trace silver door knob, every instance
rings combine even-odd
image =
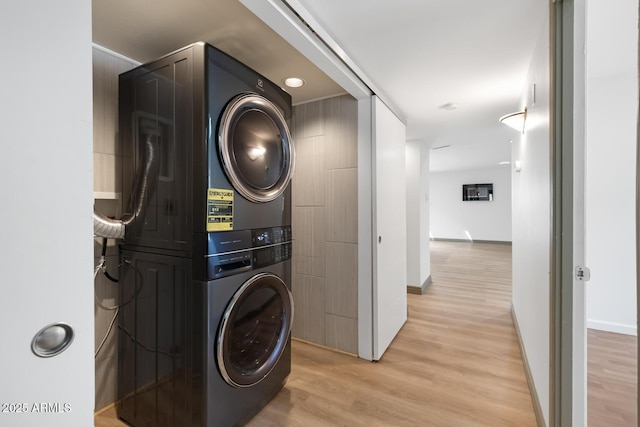
[[[65,323],[55,323],[46,326],[36,333],[31,343],[31,348],[34,354],[44,358],[56,356],[65,350],[72,343],[74,336],[74,332],[72,327]]]

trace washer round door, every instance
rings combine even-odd
[[[293,302],[292,295],[283,281],[278,277],[269,273],[260,273],[248,279],[235,294],[224,312],[217,338],[216,356],[221,374],[227,383],[236,387],[249,387],[262,381],[275,367],[284,351],[289,338],[293,316]]]
[[[279,108],[266,98],[254,93],[246,93],[233,98],[224,110],[221,120],[218,137],[218,150],[225,172],[235,189],[251,202],[269,202],[281,195],[285,190],[293,174],[294,160],[294,151],[287,123]]]

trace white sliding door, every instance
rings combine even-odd
[[[94,348],[93,255],[92,96],[91,3],[79,0],[59,2],[30,0],[3,2],[0,6],[0,43],[5,60],[0,82],[2,137],[0,176],[2,191],[0,230],[0,266],[2,270],[0,309],[0,321],[2,325],[2,346],[0,382],[0,427],[84,427],[93,425],[94,393]],[[32,344],[32,340],[41,329],[54,324]]]
[[[373,124],[373,180],[374,184],[373,257],[373,360],[379,360],[407,319],[407,303],[406,288],[407,284],[406,237],[406,219],[405,126],[387,106],[374,96],[372,102]]]

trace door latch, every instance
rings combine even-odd
[[[577,266],[575,269],[575,279],[579,281],[589,281],[590,279],[590,269],[586,267]]]

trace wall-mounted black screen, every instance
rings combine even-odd
[[[493,201],[493,184],[466,184],[462,186],[462,201]]]

